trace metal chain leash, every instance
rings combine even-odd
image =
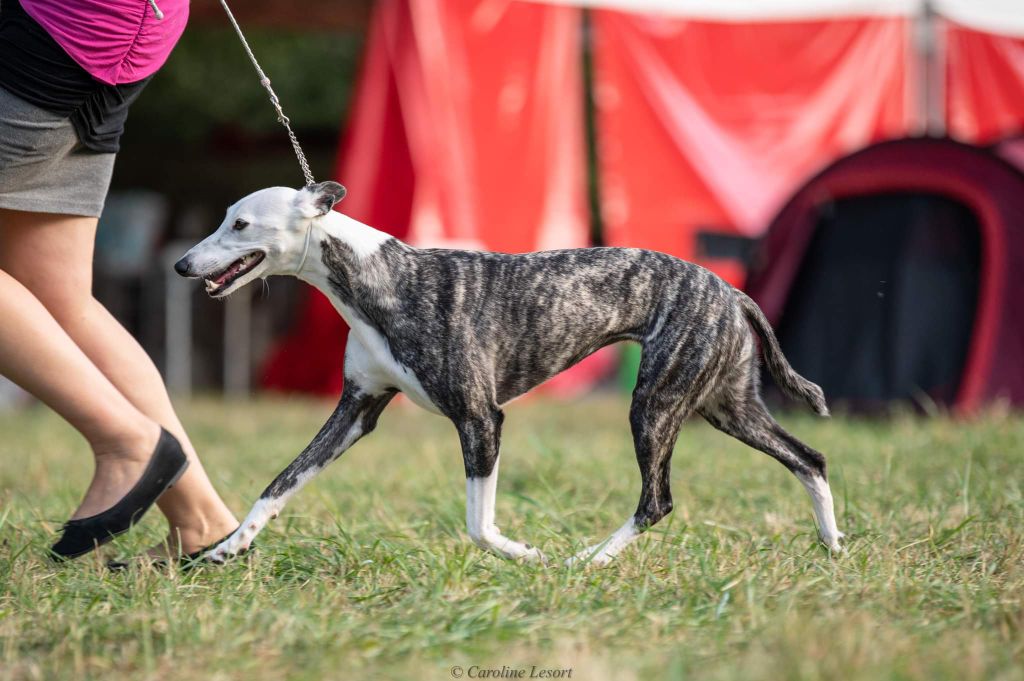
[[[304,153],[295,134],[290,125],[290,120],[284,113],[278,97],[271,86],[271,82],[260,66],[239,25],[227,4],[226,0],[219,1],[225,11],[258,75],[260,84],[267,90],[270,100],[276,111],[278,120],[285,128],[306,181],[306,186],[313,186],[315,181]]]

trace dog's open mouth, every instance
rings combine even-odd
[[[219,272],[204,278],[207,293],[211,296],[215,296],[223,292],[236,280],[252,270],[264,259],[265,253],[261,251],[254,251],[236,260],[223,270]]]

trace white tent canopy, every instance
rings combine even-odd
[[[712,21],[730,21],[739,22],[805,20],[865,16],[918,16],[924,13],[926,3],[938,14],[962,25],[986,32],[1024,37],[1024,0],[680,0],[530,0],[553,4],[562,4]]]
[[[960,24],[983,31],[998,34],[1024,37],[1024,0],[935,0],[934,6],[939,14]]]

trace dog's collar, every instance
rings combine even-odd
[[[306,230],[303,253],[299,264],[293,275],[299,277],[307,259],[309,250],[313,225],[315,218],[310,220]]]

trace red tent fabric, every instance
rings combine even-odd
[[[698,250],[696,235],[703,231],[757,237],[786,197],[806,178],[836,158],[873,142],[919,131],[923,116],[910,20],[923,6],[913,0],[780,0],[751,3],[741,0],[551,0],[562,5],[506,0],[381,0],[376,6],[349,128],[336,175],[350,190],[339,210],[416,243],[519,251],[586,245],[587,225],[583,192],[585,164],[579,47],[580,5],[592,5],[601,212],[608,244],[652,248],[702,263],[736,284],[745,276],[739,261],[715,260]],[[933,5],[945,24],[946,96],[949,132],[959,139],[983,143],[1024,129],[1024,25],[1012,0],[937,0]],[[268,358],[263,384],[268,387],[336,394],[340,388],[345,326],[326,300],[315,294],[304,305],[297,325]],[[586,368],[576,371],[568,385],[587,385]]]
[[[907,24],[899,17],[739,23],[701,21],[600,10],[594,12],[597,122],[603,219],[608,244],[647,247],[701,262],[694,235],[703,229],[753,236],[760,234],[783,201],[799,183],[836,157],[874,141],[906,134],[912,125],[906,86]],[[723,270],[717,262],[702,262],[737,284],[743,273],[738,268]]]
[[[412,193],[415,179],[403,122],[394,70],[389,60],[387,39],[388,21],[393,22],[400,16],[393,11],[379,14],[371,25],[355,100],[347,131],[342,143],[335,176],[342,179],[348,192],[339,209],[354,218],[403,239],[407,237]],[[339,395],[343,385],[343,358],[348,328],[329,300],[317,290],[308,287],[295,323],[270,352],[264,364],[261,386],[270,390],[303,392],[326,395]]]
[[[988,144],[1009,135],[1024,131],[1024,37],[1003,36],[966,27],[953,22],[946,22],[946,100],[949,134],[959,140],[982,144]]]
[[[586,246],[590,223],[585,202],[585,162],[579,44],[580,10],[505,0],[383,0],[376,7],[352,119],[336,175],[349,191],[339,210],[420,246],[467,247],[510,252]],[[344,324],[322,295],[311,298],[292,334],[281,343],[266,365],[265,387],[336,394],[341,385]],[[573,391],[589,385],[611,362],[601,353],[551,382],[552,390]]]

